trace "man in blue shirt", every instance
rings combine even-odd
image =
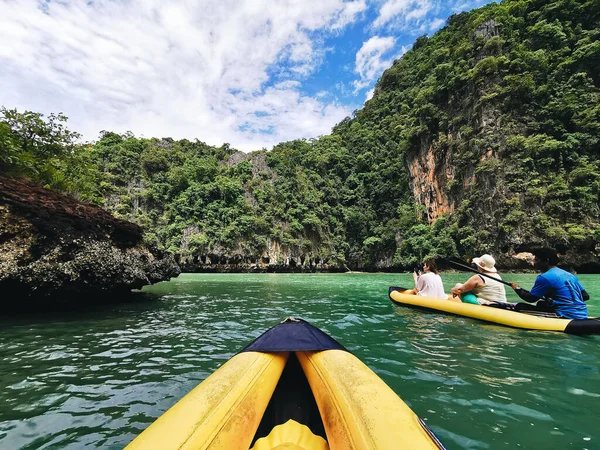
[[[588,300],[589,296],[575,275],[557,267],[558,257],[554,249],[542,248],[534,251],[534,267],[543,271],[537,278],[530,292],[521,288],[515,283],[510,283],[512,287],[520,298],[531,303],[541,301],[535,305],[541,311],[552,311],[562,317],[570,319],[584,319],[588,317],[587,308],[584,302]]]

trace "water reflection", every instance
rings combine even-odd
[[[422,417],[451,448],[594,448],[600,436],[595,419],[599,414],[600,381],[598,340],[500,327],[464,318],[393,307],[386,298],[388,285],[403,283],[400,275],[353,274],[345,275],[187,275],[151,288],[157,301],[100,307],[84,312],[73,312],[7,320],[0,325],[0,449],[40,449],[121,448],[139,432],[247,343],[289,315],[302,317],[332,335],[370,367]]]

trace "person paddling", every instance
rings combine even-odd
[[[511,286],[520,298],[531,303],[536,302],[536,305],[518,304],[518,310],[534,310],[546,312],[553,312],[562,317],[570,319],[584,319],[588,317],[587,307],[585,303],[590,297],[575,275],[557,267],[559,259],[555,249],[541,248],[532,252],[534,256],[534,267],[544,272],[537,277],[531,292],[521,288],[517,283],[511,282]]]
[[[472,262],[476,265],[480,274],[474,275],[463,284],[459,283],[454,286],[451,290],[453,297],[459,297],[463,303],[479,304],[488,305],[492,303],[499,302],[503,303],[507,302],[505,289],[503,285],[500,281],[502,280],[495,267],[495,260],[490,254],[485,254],[478,258],[474,258]]]

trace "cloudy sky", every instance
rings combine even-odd
[[[423,34],[431,35],[443,26],[448,15],[480,6],[487,0],[84,0],[0,0],[0,105],[44,113],[63,112],[69,117],[69,128],[83,134],[84,140],[94,141],[101,130],[120,132],[131,131],[137,136],[152,137],[195,138],[213,145],[228,143],[243,151],[267,148],[286,140],[315,137],[330,132],[333,125],[360,108],[369,97],[379,76]]]

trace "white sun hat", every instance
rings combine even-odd
[[[485,254],[478,258],[473,258],[472,262],[484,270],[485,271],[494,273],[498,270],[494,267],[496,262],[492,256],[488,254]]]

